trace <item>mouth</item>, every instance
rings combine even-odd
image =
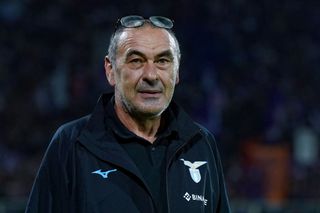
[[[162,91],[160,90],[140,90],[137,92],[141,95],[143,96],[141,97],[148,98],[155,98],[159,97],[162,93]]]
[[[137,92],[142,93],[154,94],[161,93],[161,91],[159,90],[141,90]]]

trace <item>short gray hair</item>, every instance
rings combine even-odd
[[[120,39],[120,37],[125,28],[124,27],[120,27],[115,30],[115,31],[111,36],[109,45],[108,50],[108,57],[114,67],[116,64],[116,57],[118,48],[118,44]],[[176,44],[176,52],[178,60],[178,64],[179,66],[181,55],[179,43],[173,31],[169,29],[161,28],[164,29],[171,35],[174,40]]]

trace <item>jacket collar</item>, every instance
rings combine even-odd
[[[107,132],[105,126],[104,122],[105,118],[105,106],[109,101],[114,94],[104,94],[100,96],[100,97],[89,119],[85,128],[81,132],[78,138],[79,143],[83,145],[86,149],[98,158],[123,168],[136,176],[141,180],[143,180],[142,175],[139,170],[123,148],[115,140],[109,132]]]
[[[97,138],[105,134],[106,128],[105,124],[106,114],[106,107],[113,97],[113,93],[105,93],[100,96],[87,124],[86,128],[83,130],[90,132]],[[168,108],[171,112],[176,120],[174,123],[175,127],[171,128],[178,132],[180,139],[187,141],[194,135],[199,131],[199,126],[195,125],[193,121],[189,116],[176,102],[172,101]]]
[[[111,129],[105,127],[106,111],[106,107],[113,97],[113,93],[110,93],[101,95],[90,117],[86,126],[80,134],[79,139],[80,143],[93,153],[103,160],[115,163],[119,166],[125,167],[132,172],[136,174],[140,174],[138,170],[135,165],[126,152],[119,143],[117,143],[110,133]],[[182,109],[178,104],[172,101],[169,106],[169,108],[172,112],[175,120],[174,124],[176,125],[175,129],[177,130],[178,134],[178,138],[171,143],[169,147],[169,151],[168,155],[174,155],[177,149],[188,143],[192,137],[198,133],[200,129]]]
[[[137,137],[134,133],[128,130],[121,122],[117,116],[114,107],[114,97],[111,97],[113,98],[109,101],[105,107],[105,124],[106,128],[113,132],[113,133],[121,138],[129,141]],[[178,133],[175,116],[173,114],[170,108],[169,108],[162,114],[161,129],[159,129],[157,133],[157,137],[161,139],[162,138],[168,137],[172,138],[173,137],[177,137]]]

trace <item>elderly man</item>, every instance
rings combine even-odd
[[[219,155],[213,136],[203,127],[193,121],[172,99],[175,87],[179,80],[180,51],[178,42],[172,31],[173,23],[170,19],[159,16],[153,16],[148,19],[138,16],[126,16],[119,20],[115,31],[111,38],[108,55],[105,59],[105,71],[108,81],[114,88],[114,93],[101,96],[92,114],[61,126],[53,137],[40,168],[32,190],[26,212],[117,212],[144,213],[181,212],[230,212]]]

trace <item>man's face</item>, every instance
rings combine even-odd
[[[175,85],[179,82],[178,72],[179,62],[177,56],[177,45],[172,37],[166,30],[147,25],[137,28],[126,28],[119,38],[118,49],[116,59],[116,64],[112,65],[110,76],[107,71],[108,80],[110,84],[115,87],[115,96],[116,106],[134,116],[138,116],[142,118],[146,117],[158,117],[167,108],[173,96]]]

